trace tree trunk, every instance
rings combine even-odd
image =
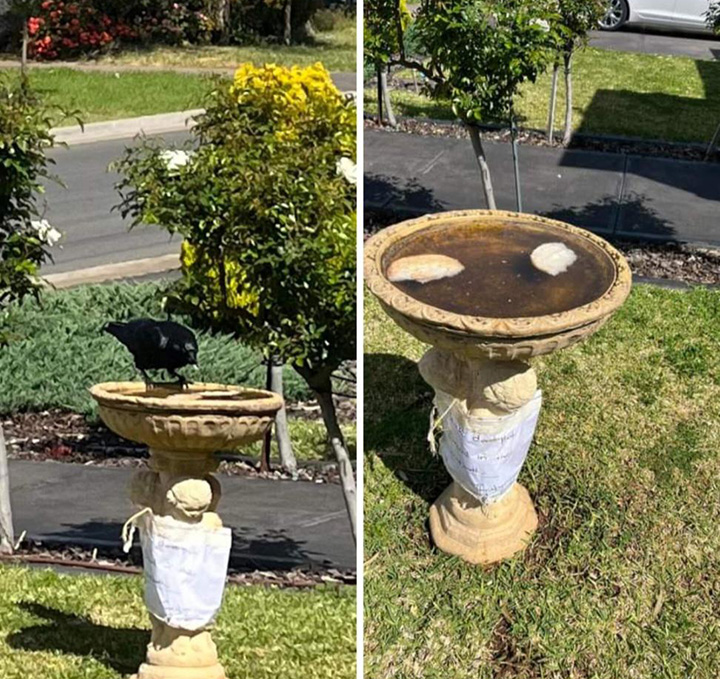
[[[708,161],[711,157],[720,139],[720,126],[719,124],[707,148],[705,156],[705,160]]]
[[[380,69],[380,81],[382,97],[389,125],[394,128],[397,127],[397,122],[392,107],[387,82],[387,72],[384,67]]]
[[[27,70],[27,65],[28,47],[29,39],[27,23],[27,19],[24,19],[23,22],[22,38],[21,55],[21,76],[25,78]]]
[[[297,470],[297,463],[294,454],[289,433],[286,407],[283,405],[276,415],[275,426],[275,433],[278,446],[281,463],[285,470],[294,475]],[[283,365],[275,361],[271,361],[270,370],[270,390],[283,396]]]
[[[229,40],[230,14],[231,8],[231,4],[230,0],[215,0],[215,15],[214,19],[216,29],[220,36],[220,40],[222,44],[227,44]]]
[[[554,144],[554,127],[556,110],[558,78],[559,72],[559,62],[555,61],[553,68],[551,91],[550,100],[548,121],[547,130],[547,138],[550,144]]]
[[[480,168],[482,185],[485,199],[488,209],[495,210],[496,206],[490,171],[485,154],[479,129],[475,125],[466,124],[472,144],[476,159]]]
[[[563,140],[563,145],[569,145],[572,135],[572,102],[573,98],[572,83],[572,52],[566,52],[564,56],[565,72],[566,99],[565,126]]]
[[[376,63],[377,96],[378,116],[378,121],[382,126],[383,120],[383,96],[382,77],[383,67],[381,63]]]
[[[286,45],[290,45],[292,40],[292,0],[286,0],[284,11],[284,42]]]
[[[10,498],[9,477],[7,456],[3,429],[0,426],[0,553],[5,554],[12,554],[15,542]]]
[[[511,141],[514,172],[514,177],[517,211],[521,213],[523,211],[520,179],[519,160],[518,152],[517,129],[516,123],[513,110],[511,113],[510,121],[511,133]]]
[[[260,472],[266,472],[270,471],[271,444],[272,442],[272,427],[270,427],[264,435],[260,461]],[[273,359],[269,356],[268,360],[266,374],[266,389],[271,390],[272,384]]]
[[[331,445],[337,461],[341,480],[344,498],[351,525],[353,539],[356,540],[356,515],[357,501],[355,480],[352,466],[341,429],[338,423],[335,407],[330,389],[324,390],[314,390],[320,407]]]

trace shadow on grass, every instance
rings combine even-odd
[[[374,451],[388,469],[413,492],[428,502],[434,501],[450,481],[449,477],[440,458],[431,454],[427,440],[430,413],[432,406],[432,389],[420,377],[416,363],[402,356],[390,354],[366,354],[364,371],[365,381],[365,448]]]
[[[145,658],[146,646],[150,639],[150,631],[133,628],[117,628],[96,624],[86,617],[79,615],[71,614],[30,601],[18,602],[18,607],[25,612],[44,620],[44,623],[29,626],[8,636],[7,641],[12,648],[25,651],[37,651],[58,652],[69,655],[93,658],[119,674],[128,674],[134,672]]]

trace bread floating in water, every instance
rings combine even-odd
[[[556,276],[561,273],[565,272],[577,259],[576,253],[561,242],[548,242],[537,247],[530,255],[532,264],[538,269],[552,276]]]
[[[401,258],[391,263],[386,272],[386,276],[391,282],[410,281],[418,282],[423,284],[435,280],[455,276],[462,272],[465,268],[461,262],[449,256],[437,254],[409,256]]]

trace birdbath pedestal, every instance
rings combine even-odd
[[[219,465],[214,453],[220,450],[232,450],[262,438],[283,403],[282,398],[272,392],[215,384],[195,383],[184,389],[167,387],[150,388],[139,382],[113,382],[95,385],[90,392],[99,405],[99,416],[111,430],[124,438],[148,445],[150,451],[149,468],[135,473],[129,491],[133,503],[144,510],[146,515],[167,523],[179,534],[202,535],[204,527],[209,535],[220,535],[224,529],[216,511],[221,495],[220,483],[212,473]],[[152,632],[145,663],[139,669],[135,679],[226,679],[208,625],[195,629],[185,629],[169,624],[151,612]],[[194,574],[179,574],[176,582],[159,584],[166,589],[202,581],[203,545],[186,545],[189,554],[199,566]],[[146,553],[144,541],[143,549],[146,566],[146,602],[150,607],[149,592],[153,584],[147,580],[148,560],[154,557]],[[186,591],[188,602],[194,602],[200,592]],[[225,560],[220,587],[221,592],[228,564]]]
[[[631,271],[622,255],[601,238],[570,225],[532,215],[495,211],[460,211],[430,215],[395,225],[377,233],[365,245],[365,281],[387,314],[403,329],[431,347],[418,364],[422,376],[435,390],[436,425],[443,423],[439,450],[453,481],[430,508],[430,532],[437,547],[473,563],[486,564],[504,559],[523,549],[539,523],[529,492],[517,480],[529,448],[540,411],[541,395],[530,359],[574,345],[596,332],[627,298],[631,287]],[[537,248],[550,245],[550,258],[538,267]],[[559,249],[560,271],[551,272]]]

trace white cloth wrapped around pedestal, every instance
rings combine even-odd
[[[210,528],[200,523],[190,524],[178,521],[169,516],[156,516],[149,512],[137,518],[143,555],[145,582],[145,602],[151,614],[172,627],[194,631],[205,627],[212,623],[221,605],[226,579],[232,540],[230,527]]]
[[[484,503],[497,501],[514,485],[524,463],[533,438],[541,407],[542,395],[539,389],[529,402],[506,416],[483,418],[469,416],[463,404],[448,394],[441,391],[436,391],[435,404],[438,411],[444,414],[442,418],[442,436],[440,440],[439,450],[445,465],[452,478],[469,493]]]

